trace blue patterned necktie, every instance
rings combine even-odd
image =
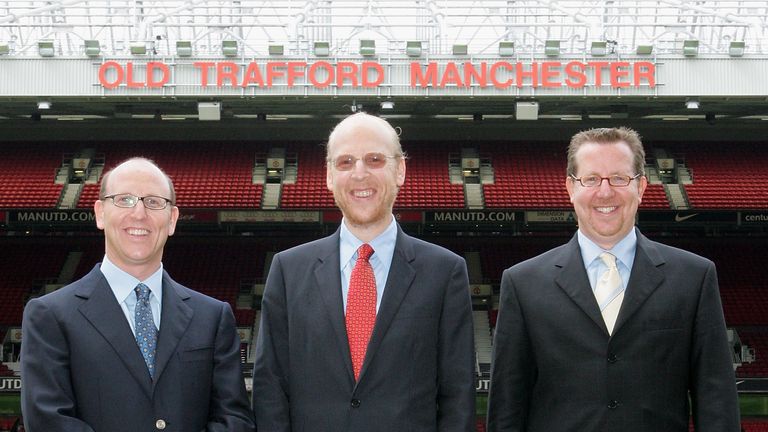
[[[134,290],[136,292],[137,300],[135,311],[135,330],[137,343],[148,369],[150,377],[154,377],[155,358],[157,343],[157,329],[154,322],[149,300],[151,291],[146,285],[139,283]]]

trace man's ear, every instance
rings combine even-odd
[[[574,183],[574,182],[570,177],[566,177],[565,183],[566,189],[569,195],[570,202],[573,203]]]
[[[94,202],[93,209],[96,221],[97,228],[103,231],[104,227],[104,205],[102,200],[98,200]]]
[[[171,217],[169,222],[169,226],[168,235],[172,236],[175,232],[176,225],[179,217],[180,212],[178,207],[174,205],[174,206],[171,207]]]
[[[405,157],[400,157],[398,160],[397,169],[396,167],[397,173],[397,180],[396,178],[397,183],[396,183],[398,187],[402,187],[405,181],[406,167]]]

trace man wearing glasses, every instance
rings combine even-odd
[[[274,255],[265,285],[253,380],[253,403],[259,432],[298,431],[316,432],[473,431],[475,406],[474,355],[471,304],[466,266],[462,258],[442,248],[405,235],[391,214],[398,190],[405,182],[406,164],[397,133],[385,120],[359,112],[340,122],[329,136],[327,151],[327,185],[344,217],[340,227],[333,235]]]
[[[149,160],[135,157],[122,163],[102,177],[100,199],[93,204],[97,225],[104,232],[106,251],[103,261],[83,278],[48,295],[29,301],[24,311],[22,355],[22,406],[27,432],[37,432],[231,431],[246,432],[255,430],[240,367],[240,343],[230,305],[191,290],[173,281],[163,269],[161,261],[166,240],[173,234],[179,214],[172,182],[168,176]]]
[[[687,432],[691,414],[696,431],[739,432],[739,416],[734,375],[714,264],[705,258],[649,240],[634,227],[636,213],[647,184],[644,174],[644,151],[638,133],[626,128],[599,128],[576,133],[568,149],[566,187],[578,219],[578,232],[569,243],[507,269],[502,276],[500,306],[494,342],[488,417],[488,431]]]

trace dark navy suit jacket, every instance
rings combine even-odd
[[[739,432],[739,416],[735,381],[714,264],[705,258],[649,240],[638,231],[635,259],[613,334],[609,335],[589,282],[576,236],[569,243],[507,269],[502,277],[500,307],[495,334],[488,418],[489,432],[687,432],[691,413],[698,432]]]
[[[253,377],[254,408],[259,432],[293,431],[310,432],[387,432],[474,431],[475,417],[474,350],[471,305],[466,266],[462,258],[440,247],[409,237],[398,228],[395,249],[383,296],[358,382],[354,379],[345,326],[340,274],[339,233],[277,254],[273,259],[262,302],[262,317]]]
[[[164,432],[249,432],[255,429],[245,390],[240,363],[240,343],[231,309],[228,304],[203,295],[176,283],[164,271],[161,321],[158,339],[155,381],[151,379],[130,327],[98,265],[81,279],[52,293],[30,301],[24,310],[22,354],[22,406],[27,432],[148,432],[164,427]]]

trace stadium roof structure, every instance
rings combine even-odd
[[[520,133],[559,135],[558,127],[568,130],[588,124],[651,122],[739,125],[739,136],[761,136],[768,113],[768,3],[764,0],[715,1],[657,0],[578,1],[574,0],[305,0],[175,1],[110,0],[4,1],[0,4],[0,140],[39,135],[39,120],[74,120],[47,124],[45,130],[56,136],[64,123],[102,123],[105,132],[121,135],[115,124],[126,123],[125,130],[136,130],[133,122],[145,120],[147,127],[169,129],[174,122],[192,135],[216,128],[209,121],[195,129],[189,123],[201,119],[201,104],[213,103],[222,111],[213,114],[233,132],[243,129],[241,136],[254,136],[244,124],[259,124],[266,137],[305,130],[324,131],[339,118],[362,109],[423,129],[426,137],[438,131],[451,138],[481,122],[487,130],[496,125],[496,132],[484,136],[509,137],[511,125],[526,108],[533,108],[537,122],[517,122]],[[447,66],[467,76],[466,67],[486,68],[529,68],[536,63],[542,78],[546,61],[555,61],[563,72],[573,60],[584,65],[603,63],[603,86],[596,85],[598,71],[587,72],[580,87],[562,85],[557,88],[524,84],[519,74],[515,85],[501,88],[474,84],[446,85],[423,82],[414,88],[414,64],[424,76],[432,62],[448,82]],[[340,77],[344,62],[359,69],[368,61],[385,71],[388,79],[376,87],[341,88],[341,84],[318,85],[311,67],[334,64]],[[221,77],[230,65],[237,65],[241,79],[257,64],[266,79],[271,62],[279,68],[280,86],[233,83],[225,88],[199,84],[209,67]],[[655,66],[655,86],[643,83],[627,89],[605,84],[610,62],[638,67]],[[287,84],[291,61],[304,62],[300,85]],[[152,86],[150,64],[155,62],[160,74],[168,81]],[[297,128],[295,124],[321,124],[316,130]],[[151,120],[190,120],[151,124]],[[701,135],[716,138],[711,129]],[[733,132],[723,128],[723,137]]]
[[[306,0],[251,0],[229,1],[197,0],[175,1],[105,0],[23,1],[0,1],[0,46],[6,46],[10,56],[37,56],[39,41],[51,42],[57,56],[81,55],[87,41],[97,41],[102,52],[107,55],[129,54],[132,47],[143,45],[151,52],[161,55],[176,54],[177,41],[188,42],[196,55],[221,54],[225,41],[235,41],[241,55],[268,55],[272,46],[281,46],[284,55],[310,54],[318,41],[333,55],[340,56],[359,53],[359,40],[373,40],[377,55],[405,53],[409,42],[417,42],[423,55],[451,54],[454,45],[465,46],[469,54],[497,54],[500,42],[512,42],[507,47],[521,54],[545,51],[548,41],[558,41],[562,52],[578,53],[591,49],[593,42],[599,42],[598,47],[613,53],[634,53],[640,47],[651,47],[657,53],[681,52],[686,41],[696,40],[699,54],[729,53],[733,41],[747,54],[768,54],[768,4],[763,0],[714,1],[658,0],[614,0],[608,1],[556,0],[477,1],[461,0]]]

